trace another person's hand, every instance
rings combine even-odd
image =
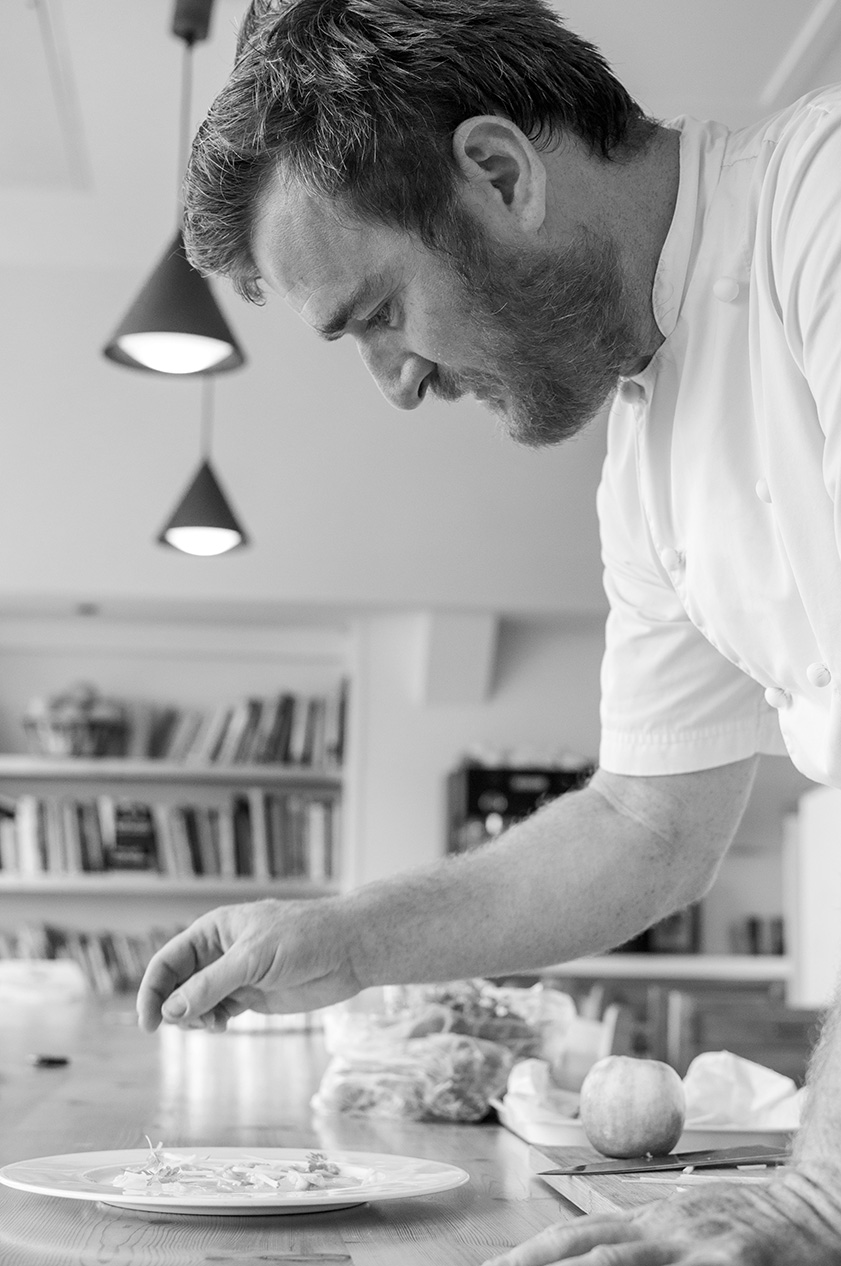
[[[787,1170],[768,1184],[712,1183],[650,1203],[629,1213],[585,1216],[574,1222],[559,1223],[489,1262],[485,1266],[648,1266],[838,1266],[841,1261],[841,1191],[837,1174],[821,1173],[811,1167],[807,1170]]]
[[[355,977],[345,937],[340,901],[333,898],[299,901],[267,900],[221,907],[203,915],[159,950],[149,963],[138,991],[137,1008],[140,1026],[151,1032],[164,1020],[182,1027],[202,1027],[223,1031],[229,1019],[245,1010],[286,1013],[308,1011],[351,997],[362,988]]]

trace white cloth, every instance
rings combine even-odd
[[[665,341],[645,371],[621,385],[611,412],[607,456],[598,498],[607,594],[611,602],[602,675],[602,766],[620,774],[664,774],[707,768],[760,752],[785,753],[814,780],[841,785],[841,173],[841,85],[814,92],[770,120],[738,132],[684,118],[671,124],[681,132],[680,182],[675,214],[659,261],[653,307]]]

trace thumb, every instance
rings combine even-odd
[[[167,1021],[179,1023],[205,1015],[236,990],[244,986],[246,982],[235,951],[230,950],[193,975],[166,1000],[161,1009],[163,1018]]]

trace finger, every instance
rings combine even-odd
[[[642,1233],[630,1223],[624,1214],[582,1218],[573,1223],[557,1223],[505,1253],[485,1263],[484,1266],[548,1266],[562,1260],[567,1260],[603,1244],[622,1244],[640,1241]]]
[[[192,975],[164,1001],[161,1011],[164,1020],[181,1024],[209,1015],[221,1002],[232,1008],[238,1004],[230,996],[247,984],[245,968],[240,956],[234,950],[230,950]],[[232,1010],[225,1014],[234,1014]]]
[[[676,1266],[680,1261],[680,1250],[674,1245],[644,1243],[601,1244],[583,1254],[572,1257],[566,1256],[562,1260],[565,1266]]]
[[[196,923],[189,928],[177,934],[152,957],[145,971],[138,990],[136,1005],[140,1026],[147,1031],[154,1031],[160,1024],[163,1005],[175,989],[191,976],[196,970],[202,957],[206,958],[211,951],[205,938],[201,933]]]

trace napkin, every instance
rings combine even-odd
[[[56,1004],[81,1001],[88,994],[88,983],[79,965],[74,960],[5,960],[0,963],[0,1006],[5,1007],[9,1005],[42,1008]]]
[[[698,1054],[690,1063],[683,1081],[686,1100],[686,1128],[722,1126],[792,1130],[799,1126],[805,1091],[799,1090],[793,1080],[771,1069],[724,1050]]]

